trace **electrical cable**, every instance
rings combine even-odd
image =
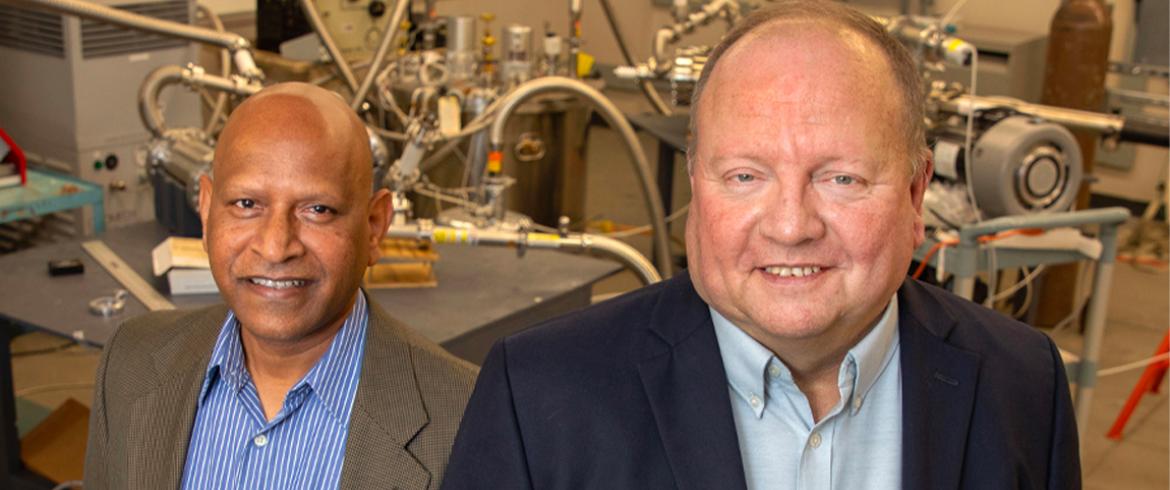
[[[605,233],[599,233],[599,235],[614,238],[623,238],[643,234],[652,230],[652,226],[648,224],[613,232]],[[670,223],[685,215],[689,210],[689,203],[666,217],[664,222]]]
[[[968,0],[960,0],[955,3],[941,19],[938,25],[939,28],[944,28],[951,23],[961,8],[962,9],[964,7]]]
[[[1034,288],[1032,282],[1025,283],[1025,295],[1024,300],[1018,309],[1011,314],[1012,318],[1019,319],[1027,312],[1030,307],[1033,300],[1034,292]]]
[[[1021,280],[1004,290],[997,293],[989,298],[992,303],[1008,298],[1026,286],[1030,286],[1031,282],[1045,269],[1045,265],[1040,265],[1029,272],[1027,267],[1021,267],[1021,270],[1025,272],[1025,276]]]
[[[1078,302],[1068,315],[1053,326],[1049,336],[1054,336],[1062,332],[1070,326],[1076,324],[1082,313],[1090,298],[1091,294],[1085,294]],[[1091,274],[1083,273],[1079,274],[1074,293],[1079,295],[1081,291],[1085,289],[1085,282]],[[1098,261],[1087,261],[1087,264],[1096,264]]]
[[[1170,353],[1163,353],[1158,355],[1145,359],[1097,371],[1096,375],[1098,378],[1102,377],[1115,375],[1142,368],[1154,363],[1170,361]]]
[[[968,108],[964,149],[964,163],[965,185],[967,192],[977,223],[983,221],[983,216],[975,197],[973,177],[972,173],[973,163],[973,132],[974,120],[976,116],[976,111],[972,103]],[[972,51],[970,88],[969,92],[972,98],[976,95],[978,66],[978,51]]]
[[[988,308],[993,308],[993,296],[998,289],[999,275],[997,252],[995,247],[988,247],[987,253],[988,261],[987,295],[982,304]]]

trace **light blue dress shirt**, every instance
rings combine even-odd
[[[879,321],[861,341],[849,350],[839,369],[838,382],[841,400],[818,422],[814,422],[808,399],[798,388],[788,367],[769,350],[712,308],[711,314],[729,385],[730,397],[748,489],[851,489],[892,490],[901,488],[902,434],[901,383],[898,340],[897,299],[895,294]]]
[[[326,352],[302,379],[289,390],[279,413],[269,422],[265,416],[252,378],[245,365],[238,321],[232,312],[228,314],[214,348],[200,396],[181,486],[186,489],[321,489],[338,488],[352,408],[359,380],[368,322],[367,302],[360,291],[350,313]]]

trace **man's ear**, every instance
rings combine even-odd
[[[914,242],[916,247],[922,244],[925,240],[924,217],[924,211],[923,207],[925,192],[933,176],[933,156],[930,150],[924,149],[918,157],[922,163],[919,170],[912,178],[910,185],[910,195],[915,215],[914,224]]]
[[[377,190],[371,199],[369,210],[368,224],[369,228],[369,245],[370,249],[368,266],[374,265],[380,257],[380,245],[393,216],[391,194],[388,189],[382,188]]]
[[[212,201],[212,192],[213,182],[207,174],[202,174],[199,179],[199,204],[198,204],[202,230],[202,240],[204,251],[208,251],[208,242],[207,244],[209,214]]]

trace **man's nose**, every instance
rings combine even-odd
[[[822,218],[819,200],[809,186],[793,186],[785,189],[778,189],[768,196],[759,221],[759,231],[765,238],[786,246],[795,246],[821,238],[825,231],[825,224]]]
[[[304,248],[298,234],[299,228],[297,219],[284,213],[273,213],[262,221],[261,228],[255,236],[252,249],[269,263],[283,263],[304,253]]]

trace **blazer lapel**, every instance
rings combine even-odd
[[[410,345],[395,334],[392,320],[377,304],[371,301],[369,323],[360,380],[351,417],[340,484],[341,488],[367,488],[374,489],[397,488],[429,488],[433,476],[413,455],[408,448],[409,442],[430,421],[418,390]]]
[[[707,306],[696,293],[687,273],[683,272],[668,282],[651,316],[649,334],[657,338],[648,339],[647,348],[638,368],[678,488],[715,488],[738,489],[746,488],[741,457],[729,397],[726,377]]]
[[[903,388],[903,488],[911,489],[958,488],[972,414],[980,360],[976,354],[950,345],[945,341],[957,322],[955,316],[935,300],[922,286],[908,279],[899,291],[899,326]]]
[[[184,329],[185,334],[177,337],[153,355],[158,376],[153,378],[157,384],[153,389],[133,403],[131,418],[134,422],[128,438],[128,474],[135,479],[130,482],[130,488],[178,488],[185,462],[196,410],[198,396],[219,328],[226,316],[227,308],[220,306],[210,308],[193,316]]]

